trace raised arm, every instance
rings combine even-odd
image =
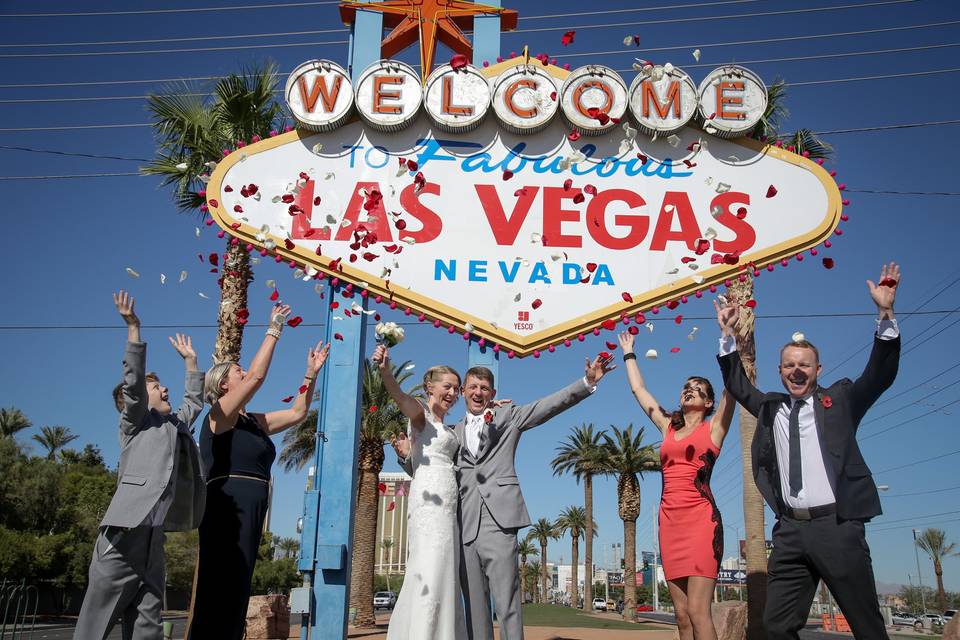
[[[523,431],[537,426],[549,420],[563,411],[573,406],[591,395],[602,378],[616,367],[610,366],[611,358],[599,356],[592,361],[586,359],[584,376],[570,385],[536,401],[523,405],[510,405],[505,409],[510,412],[510,421],[518,430]]]
[[[896,323],[894,308],[896,293],[900,280],[900,268],[895,262],[883,266],[877,283],[868,280],[867,284],[871,297],[877,308],[877,319],[878,329],[868,363],[859,377],[853,382],[852,407],[853,416],[858,426],[860,419],[885,390],[893,384],[899,368],[900,346],[899,328]]]
[[[714,305],[717,312],[717,318],[721,331],[721,349],[718,359],[724,381],[725,393],[729,393],[737,402],[745,407],[752,415],[757,416],[761,406],[763,395],[750,381],[744,369],[737,349],[734,330],[739,314],[739,310],[736,304],[727,304],[722,307],[714,300]]]
[[[306,371],[297,396],[292,406],[288,409],[280,410],[257,415],[257,418],[265,432],[269,435],[278,433],[291,426],[301,423],[307,416],[314,393],[317,375],[324,364],[329,353],[329,345],[324,345],[321,340],[314,348],[308,350]]]
[[[646,386],[638,365],[636,356],[634,352],[634,336],[628,332],[621,332],[618,338],[623,354],[629,385],[634,396],[644,412],[663,434],[670,425],[670,417],[664,415],[660,408],[661,406],[649,391]]]
[[[418,430],[422,429],[424,425],[424,409],[420,402],[402,390],[393,373],[389,357],[389,349],[383,344],[378,344],[371,358],[372,363],[377,366],[385,387],[391,397],[405,416],[410,419],[414,428]]]
[[[146,345],[140,341],[140,322],[135,312],[135,299],[122,290],[113,294],[113,302],[127,326],[127,339],[123,364],[123,384],[122,389],[123,407],[120,418],[120,429],[124,434],[131,435],[139,429],[148,410],[148,399],[145,376],[145,357]]]
[[[729,429],[735,408],[737,403],[728,391],[724,389],[714,415],[711,421],[711,436],[712,440],[717,447],[721,448]]]
[[[168,338],[171,344],[184,361],[185,367],[185,381],[183,402],[176,412],[177,416],[189,429],[202,411],[203,405],[203,393],[204,373],[198,370],[196,354],[192,346],[191,337],[177,333],[175,338],[171,337]]]
[[[272,309],[269,327],[247,373],[239,384],[231,388],[214,403],[210,411],[210,427],[215,434],[231,429],[236,422],[239,412],[252,398],[262,385],[268,372],[274,350],[283,329],[286,319],[290,312],[290,307],[286,305],[277,305]]]

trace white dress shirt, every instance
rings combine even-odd
[[[802,476],[802,488],[796,497],[791,496],[789,484],[789,416],[795,399],[791,398],[781,404],[774,419],[773,432],[778,465],[780,472],[781,495],[786,505],[794,509],[807,508],[834,503],[835,496],[827,475],[815,419],[814,402],[819,401],[813,393],[805,398],[798,417],[799,422]],[[898,323],[894,320],[877,320],[877,336],[884,341],[899,337]],[[721,336],[719,354],[725,356],[737,350],[735,336]]]

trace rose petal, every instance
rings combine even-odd
[[[621,295],[624,301],[633,303],[633,299],[630,293],[626,292],[622,292]]]
[[[339,341],[343,341],[344,340],[343,336],[339,333],[335,333],[334,335],[334,339]]]
[[[778,191],[773,185],[770,185],[766,193],[766,198],[771,198],[777,195]]]
[[[457,71],[465,67],[468,63],[468,59],[466,55],[462,54],[456,54],[450,58],[450,64],[453,70]]]
[[[756,299],[752,299],[745,302],[744,305],[749,308],[754,309],[757,305]]]
[[[566,32],[562,35],[561,40],[563,46],[567,46],[575,41],[574,40],[576,31],[572,30]]]
[[[799,332],[794,332],[791,337],[792,342],[801,342],[805,340],[805,335],[801,332],[797,331]]]
[[[575,142],[579,140],[581,136],[580,132],[576,130],[573,130],[567,134],[567,137],[570,142]]]
[[[270,301],[277,301],[279,298],[279,294],[278,290],[275,289],[272,293],[269,298]]]
[[[505,181],[509,180],[514,176],[513,172],[509,170],[505,170],[502,175],[502,179]]]
[[[585,197],[582,192],[578,192],[578,193],[574,195],[573,200],[574,203],[577,204],[583,203],[585,201]]]
[[[672,347],[670,350],[671,353],[678,353],[680,350],[680,348],[678,347]]]
[[[835,266],[835,262],[833,258],[827,257],[823,257],[822,262],[823,266],[827,269],[831,269]]]
[[[682,315],[678,315],[674,318],[674,322],[679,325],[680,324],[681,324],[683,320],[683,316]]]
[[[570,190],[572,186],[572,182],[573,182],[571,178],[569,178],[564,181],[563,186],[563,187],[565,191],[569,191]]]
[[[129,267],[126,267],[125,270],[128,275],[132,278],[136,279],[140,277],[139,273],[133,269]]]
[[[597,190],[595,186],[591,184],[588,184],[584,186],[583,191],[591,195],[592,195],[596,196]]]
[[[287,403],[291,402],[294,398],[293,394],[292,396],[288,396],[282,399],[281,402],[286,403]]]
[[[301,324],[303,320],[301,316],[295,316],[287,321],[287,325],[294,328]]]
[[[298,390],[299,395],[300,394],[304,394],[307,391],[308,387],[308,385],[301,385]]]
[[[542,306],[542,302],[541,299],[537,298],[531,303],[531,307],[535,310]]]
[[[658,354],[656,350],[654,349],[649,349],[645,354],[645,358],[647,359],[654,360],[658,358]]]
[[[616,329],[616,322],[612,319],[607,319],[602,322],[601,325],[603,328],[609,331],[612,331]]]

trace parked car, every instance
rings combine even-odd
[[[637,612],[650,612],[654,611],[652,604],[639,604],[635,607]]]
[[[930,627],[937,626],[942,627],[945,623],[943,617],[939,614],[931,613],[927,613],[918,617],[914,623],[914,627],[919,630],[925,627],[924,621],[929,620]]]
[[[392,610],[396,603],[396,593],[389,591],[385,591],[381,592],[376,592],[374,596],[374,609],[377,610],[382,608]]]
[[[607,609],[610,610],[615,608],[615,601],[611,599],[607,599],[606,601]]]
[[[949,609],[945,611],[944,610],[943,616],[942,616],[946,622],[950,621],[954,616],[957,612],[957,610],[953,609]]]
[[[598,611],[607,611],[607,601],[602,598],[595,598],[593,601],[593,610]]]
[[[913,626],[916,621],[916,616],[906,612],[894,611],[892,614],[892,623],[895,625],[904,625]]]

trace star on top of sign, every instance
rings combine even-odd
[[[501,31],[511,31],[517,28],[518,16],[517,11],[463,0],[385,0],[378,2],[361,2],[346,0],[340,4],[340,13],[344,24],[353,25],[357,9],[383,12],[383,25],[392,31],[381,41],[381,56],[386,59],[405,49],[419,40],[421,72],[424,81],[432,69],[438,40],[456,53],[471,57],[473,48],[462,29],[472,29],[474,15],[499,15]]]

